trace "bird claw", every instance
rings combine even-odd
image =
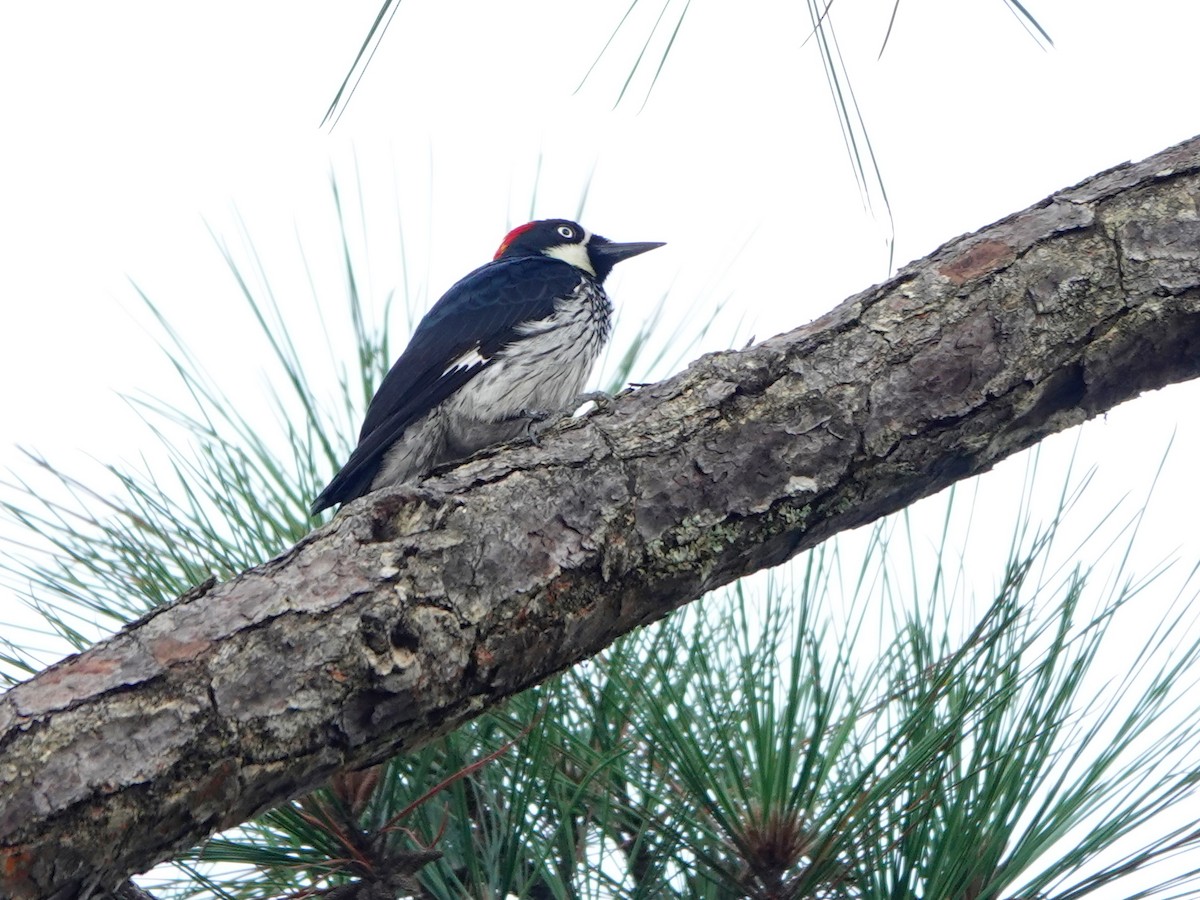
[[[554,411],[536,408],[524,408],[507,417],[508,421],[523,420],[527,421],[526,437],[534,447],[540,447],[540,433],[562,419],[572,418],[576,410],[588,403],[594,404],[595,408],[584,414],[585,416],[600,411],[607,411],[618,397],[628,394],[641,385],[632,385],[615,394],[600,390],[581,393],[577,396],[566,410]]]
[[[576,410],[588,403],[593,403],[594,407],[583,414],[585,417],[598,412],[605,412],[611,409],[612,405],[618,397],[628,392],[624,390],[617,394],[613,394],[606,391],[599,390],[579,394],[573,402],[572,408]]]
[[[539,432],[549,427],[555,422],[566,417],[566,413],[533,408],[531,409],[522,409],[508,418],[512,420],[525,420],[527,424],[525,437],[536,447],[540,446]]]
[[[615,393],[600,390],[581,393],[575,398],[572,408],[577,409],[589,402],[594,404],[594,409],[588,411],[585,416],[597,412],[607,412],[617,400],[633,393],[638,389],[647,385],[644,383],[630,382],[626,387]]]
[[[533,423],[540,423],[545,421],[558,414],[549,410],[533,408],[528,408],[520,410],[510,418],[527,420]]]

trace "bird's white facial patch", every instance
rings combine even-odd
[[[480,354],[478,345],[476,345],[461,356],[447,367],[443,373],[443,377],[455,372],[467,370],[484,365],[488,360]]]
[[[596,274],[588,253],[588,244],[591,238],[591,233],[585,230],[583,242],[577,243],[566,243],[550,247],[543,251],[545,255],[564,261],[593,275]]]

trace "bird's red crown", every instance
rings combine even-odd
[[[499,259],[519,236],[532,228],[539,223],[535,221],[517,227],[510,231],[503,240],[500,245],[493,258],[494,260]]]

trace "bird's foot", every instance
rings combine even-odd
[[[562,418],[566,418],[569,414],[561,411],[554,411],[536,408],[526,408],[518,411],[506,417],[504,421],[524,421],[526,425],[526,432],[524,436],[535,446],[540,446],[539,436],[540,432],[550,427]]]
[[[523,408],[505,418],[505,421],[514,421],[523,420],[532,423],[541,423],[555,416],[561,415],[561,413],[538,408]]]
[[[627,386],[616,393],[612,393],[600,390],[582,393],[576,397],[571,407],[577,410],[586,403],[594,404],[593,409],[587,411],[584,416],[597,412],[607,412],[617,400],[630,394],[639,388],[646,386],[645,383],[630,382]]]
[[[580,393],[571,403],[571,409],[576,410],[588,403],[594,404],[594,408],[588,411],[585,415],[598,411],[604,411],[611,407],[616,395],[600,390]]]

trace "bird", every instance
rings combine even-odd
[[[579,395],[611,332],[613,307],[602,285],[617,263],[664,245],[660,242],[615,243],[568,219],[547,219],[529,222],[508,232],[491,260],[460,279],[430,308],[413,333],[408,345],[381,382],[367,410],[356,447],[338,473],[311,503],[311,515],[385,487],[418,479],[439,466],[462,460],[481,449],[531,434],[531,425],[567,408]]]

